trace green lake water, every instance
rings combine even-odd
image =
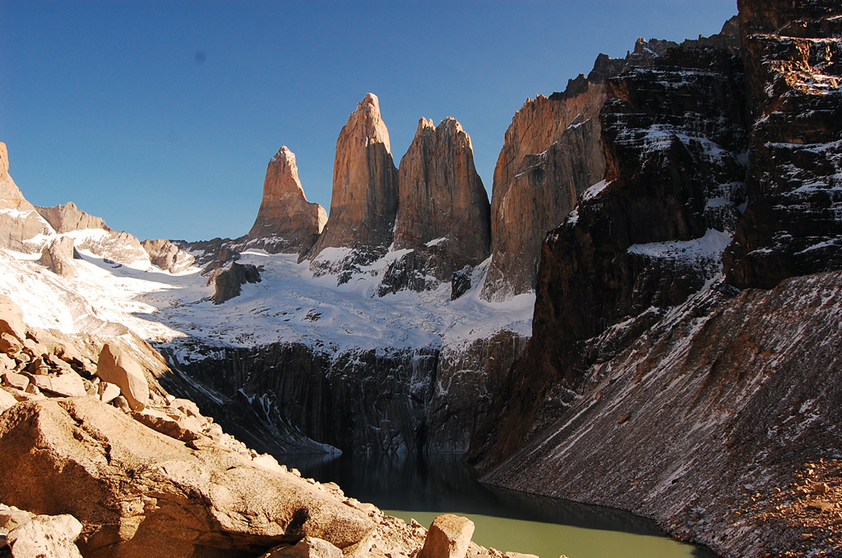
[[[621,511],[492,488],[478,482],[473,472],[455,456],[343,456],[336,458],[320,456],[277,456],[280,462],[300,469],[303,475],[324,482],[337,482],[348,496],[377,505],[387,513],[409,522],[414,518],[426,527],[441,513],[453,513],[471,518],[477,526],[472,540],[482,546],[537,555],[543,558],[557,558],[563,554],[571,558],[717,558],[710,550],[677,542],[663,535],[652,522]]]

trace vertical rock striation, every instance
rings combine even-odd
[[[726,254],[725,267],[729,282],[739,287],[771,288],[787,277],[842,267],[842,62],[842,7],[838,2],[827,0],[796,2],[743,0],[739,4],[748,91],[752,119],[750,169],[748,180],[748,204],[733,243]]]
[[[399,173],[399,200],[393,248],[397,250],[412,250],[389,263],[378,288],[379,296],[406,289],[419,291],[435,287],[442,281],[450,281],[456,271],[476,266],[488,257],[490,248],[490,218],[487,194],[475,169],[470,137],[454,118],[446,118],[436,127],[431,120],[421,118],[412,143],[401,161]]]
[[[322,233],[309,255],[310,259],[318,257],[326,248],[352,248],[363,262],[384,255],[393,240],[393,232],[398,204],[398,188],[397,173],[390,150],[389,134],[381,116],[378,98],[369,92],[349,117],[338,138],[335,157],[330,215]]]
[[[248,245],[263,248],[272,253],[296,253],[305,252],[311,248],[322,231],[327,218],[324,208],[318,204],[307,201],[298,173],[295,156],[286,146],[282,146],[278,152],[269,162],[264,183],[263,196],[256,220],[246,238]]]

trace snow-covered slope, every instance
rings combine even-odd
[[[504,303],[487,303],[477,296],[485,266],[477,267],[473,283],[478,286],[456,301],[450,301],[450,287],[446,284],[434,291],[419,293],[405,291],[383,297],[375,296],[379,276],[398,251],[369,266],[345,284],[337,286],[336,277],[327,274],[315,278],[307,263],[296,263],[296,256],[250,251],[243,254],[240,262],[261,267],[261,283],[244,285],[242,295],[219,306],[209,301],[214,289],[196,266],[178,275],[165,272],[143,260],[127,265],[115,264],[88,251],[81,250],[82,259],[73,261],[79,277],[69,278],[57,276],[35,261],[36,256],[12,252],[0,253],[0,290],[21,304],[29,322],[39,327],[60,329],[65,332],[79,332],[101,326],[101,322],[121,323],[147,340],[164,343],[186,336],[211,346],[252,347],[277,342],[299,342],[329,350],[432,347],[489,337],[503,328],[527,337],[530,333],[533,295],[522,295]]]

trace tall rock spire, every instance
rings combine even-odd
[[[400,199],[395,236],[395,249],[413,248],[440,238],[446,238],[454,251],[462,252],[475,266],[488,256],[490,241],[490,208],[487,194],[474,165],[471,139],[457,120],[449,116],[436,127],[431,120],[421,118],[414,140],[401,161],[399,173],[399,195]]]
[[[311,256],[315,257],[327,247],[351,248],[375,254],[384,254],[392,242],[394,225],[398,204],[398,188],[397,173],[390,150],[389,134],[381,116],[378,98],[369,92],[349,117],[337,140],[333,179],[333,186],[329,219],[321,236],[311,252]]]
[[[487,194],[474,165],[471,138],[454,118],[448,117],[436,127],[431,120],[421,119],[412,143],[401,161],[399,173],[399,203],[394,242],[395,249],[411,249],[424,252],[421,259],[425,260],[424,271],[440,280],[449,280],[452,274],[467,265],[475,266],[487,258],[490,251],[490,207]]]
[[[258,244],[269,251],[277,253],[284,252],[296,253],[310,248],[321,231],[327,218],[324,208],[318,204],[307,201],[298,173],[295,156],[286,146],[282,146],[278,152],[269,162],[265,178],[262,202],[253,226],[247,236],[252,245]]]

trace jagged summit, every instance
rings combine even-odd
[[[474,166],[471,139],[456,119],[448,117],[436,127],[431,120],[421,118],[413,141],[400,163],[399,178],[399,200],[394,242],[394,250],[414,250],[394,263],[387,272],[381,294],[405,288],[420,290],[431,287],[439,281],[451,279],[452,274],[466,266],[475,266],[488,257],[490,246],[490,215],[487,194]]]
[[[0,142],[0,247],[26,253],[38,253],[43,245],[36,240],[40,237],[53,233],[52,228],[38,213],[33,205],[27,201],[9,173],[9,158],[6,143]]]
[[[248,245],[260,247],[275,253],[297,253],[308,250],[313,244],[322,230],[327,219],[326,212],[321,205],[307,201],[299,176],[294,153],[283,145],[268,164],[264,185],[262,201],[254,224],[246,238]]]
[[[64,204],[52,207],[38,207],[37,209],[43,218],[48,221],[55,231],[60,234],[78,230],[91,229],[97,229],[108,230],[105,221],[98,217],[93,216],[79,209],[73,201]]]
[[[368,93],[349,117],[337,140],[333,179],[333,186],[329,218],[322,233],[310,254],[311,258],[316,257],[327,248],[351,248],[368,254],[383,255],[393,240],[393,231],[398,204],[398,188],[397,173],[390,149],[389,134],[380,112],[379,101],[376,95]]]

